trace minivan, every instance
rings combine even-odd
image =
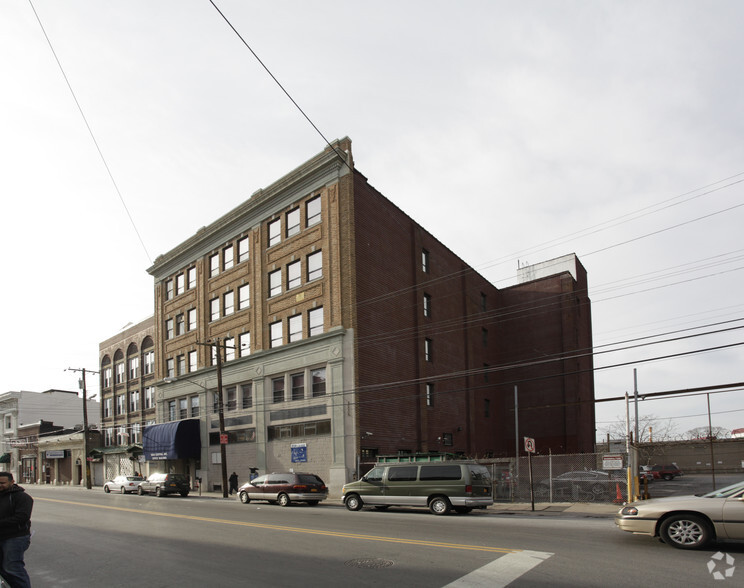
[[[453,508],[457,513],[465,514],[476,508],[486,508],[493,503],[492,481],[489,470],[484,466],[475,463],[446,461],[448,462],[403,463],[378,464],[359,480],[345,484],[342,491],[343,502],[350,511],[357,511],[367,504],[378,509],[385,509],[391,506],[425,506],[435,515],[447,515]]]

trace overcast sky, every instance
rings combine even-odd
[[[597,399],[632,393],[634,367],[642,393],[744,382],[744,252],[744,132],[743,3],[739,1],[387,1],[262,1],[214,0],[218,7],[327,139],[351,137],[356,166],[379,191],[500,288],[516,283],[517,266],[575,252],[588,270],[593,318]],[[4,208],[0,235],[4,257],[2,364],[0,390],[77,389],[78,376],[64,368],[97,369],[99,343],[153,313],[153,281],[146,271],[154,259],[322,150],[324,143],[208,0],[31,0],[3,0],[0,4],[0,192]],[[706,396],[640,403],[639,414],[674,424],[677,434],[708,423]],[[744,428],[742,391],[710,395],[713,426]],[[598,431],[626,413],[622,403],[601,403],[597,408]],[[617,352],[617,348],[672,339],[677,340]],[[34,12],[34,8],[64,71],[63,75]],[[96,376],[87,380],[92,393],[98,389]]]

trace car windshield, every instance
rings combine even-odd
[[[726,498],[734,496],[739,493],[744,492],[744,482],[739,482],[728,486],[708,493],[703,495],[703,497],[708,498]]]

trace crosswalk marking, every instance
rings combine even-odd
[[[443,587],[446,588],[475,588],[479,587],[498,588],[506,586],[523,575],[527,572],[552,556],[553,553],[526,550],[507,554]]]

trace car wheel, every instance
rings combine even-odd
[[[239,498],[240,502],[244,504],[249,504],[250,500],[248,493],[244,491],[243,491],[239,493]]]
[[[108,485],[104,485],[104,487],[103,488],[105,493],[110,493],[110,489]]]
[[[682,549],[698,549],[707,545],[713,539],[713,533],[709,524],[705,519],[697,515],[685,514],[677,514],[669,517],[662,522],[660,529],[660,536],[664,542],[674,547]]]
[[[288,495],[284,493],[280,493],[278,497],[278,503],[281,507],[285,507],[289,505],[291,501]]]
[[[363,502],[359,495],[355,494],[350,494],[346,499],[345,504],[348,510],[353,511],[358,511],[363,507]]]
[[[667,481],[669,481],[673,480],[674,476],[670,474],[665,474],[664,476],[663,474],[663,479]]]
[[[600,496],[606,493],[607,491],[607,487],[606,487],[602,484],[594,484],[591,488],[592,494],[595,496]]]
[[[120,493],[122,494],[126,494],[126,489],[123,485],[120,489]]]
[[[431,499],[428,506],[430,511],[431,512],[436,515],[445,515],[449,513],[451,508],[450,502],[446,497],[442,496],[438,496]]]
[[[163,495],[162,491],[160,487],[156,487],[155,494],[158,497],[164,496]]]
[[[144,494],[144,490],[143,490],[142,486],[138,486],[138,490],[137,491],[138,495],[142,496]]]

